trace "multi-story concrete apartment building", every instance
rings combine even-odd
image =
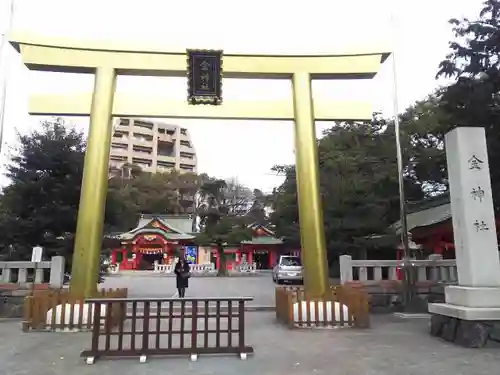
[[[130,118],[119,118],[115,120],[110,155],[110,173],[116,172],[126,163],[137,165],[144,170],[152,173],[169,171],[175,168],[181,172],[197,172],[197,157],[188,130],[179,126],[154,120]]]

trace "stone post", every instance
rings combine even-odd
[[[491,322],[496,320],[500,321],[500,263],[486,143],[485,129],[477,127],[459,127],[446,134],[445,139],[455,249],[459,285],[445,287],[445,303],[429,304],[429,312],[436,314],[431,322],[431,333],[459,343],[465,346],[482,346],[486,343]]]
[[[63,287],[64,279],[65,261],[64,257],[60,256],[55,256],[51,258],[50,267],[50,272],[49,287],[55,289],[59,289]]]
[[[353,281],[352,260],[352,257],[349,255],[341,255],[339,258],[340,276],[341,280],[341,284],[344,284],[348,282]]]

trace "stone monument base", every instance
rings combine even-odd
[[[473,308],[500,308],[500,287],[473,287],[456,285],[458,286],[445,286],[445,300],[447,304],[459,306],[465,306]],[[476,319],[468,319],[471,320],[478,320]]]
[[[429,311],[431,314],[429,329],[431,335],[442,338],[447,341],[452,342],[467,348],[481,348],[490,343],[498,344],[500,341],[500,307],[470,307],[454,305],[446,303],[433,303],[429,305]]]

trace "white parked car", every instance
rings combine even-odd
[[[273,268],[273,281],[278,284],[282,284],[286,282],[303,282],[303,267],[299,256],[280,256],[278,264]]]

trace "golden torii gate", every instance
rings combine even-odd
[[[31,95],[29,99],[29,113],[35,115],[90,116],[90,123],[77,225],[73,263],[71,289],[90,297],[96,289],[103,228],[113,116],[144,117],[291,120],[295,121],[295,152],[302,255],[305,269],[304,282],[310,296],[319,298],[325,295],[329,288],[323,216],[319,186],[319,170],[314,120],[370,120],[372,116],[371,104],[363,102],[331,102],[312,99],[311,79],[369,79],[374,77],[382,62],[390,55],[385,48],[371,47],[365,50],[347,51],[331,55],[260,55],[224,54],[224,78],[289,79],[292,83],[293,101],[234,101],[226,98],[221,106],[194,106],[182,101],[169,100],[156,93],[150,97],[127,95],[115,91],[116,75],[186,77],[186,51],[169,52],[163,48],[125,45],[93,41],[76,41],[14,33],[9,41],[22,56],[23,61],[29,70],[95,74],[94,92],[71,95]]]

